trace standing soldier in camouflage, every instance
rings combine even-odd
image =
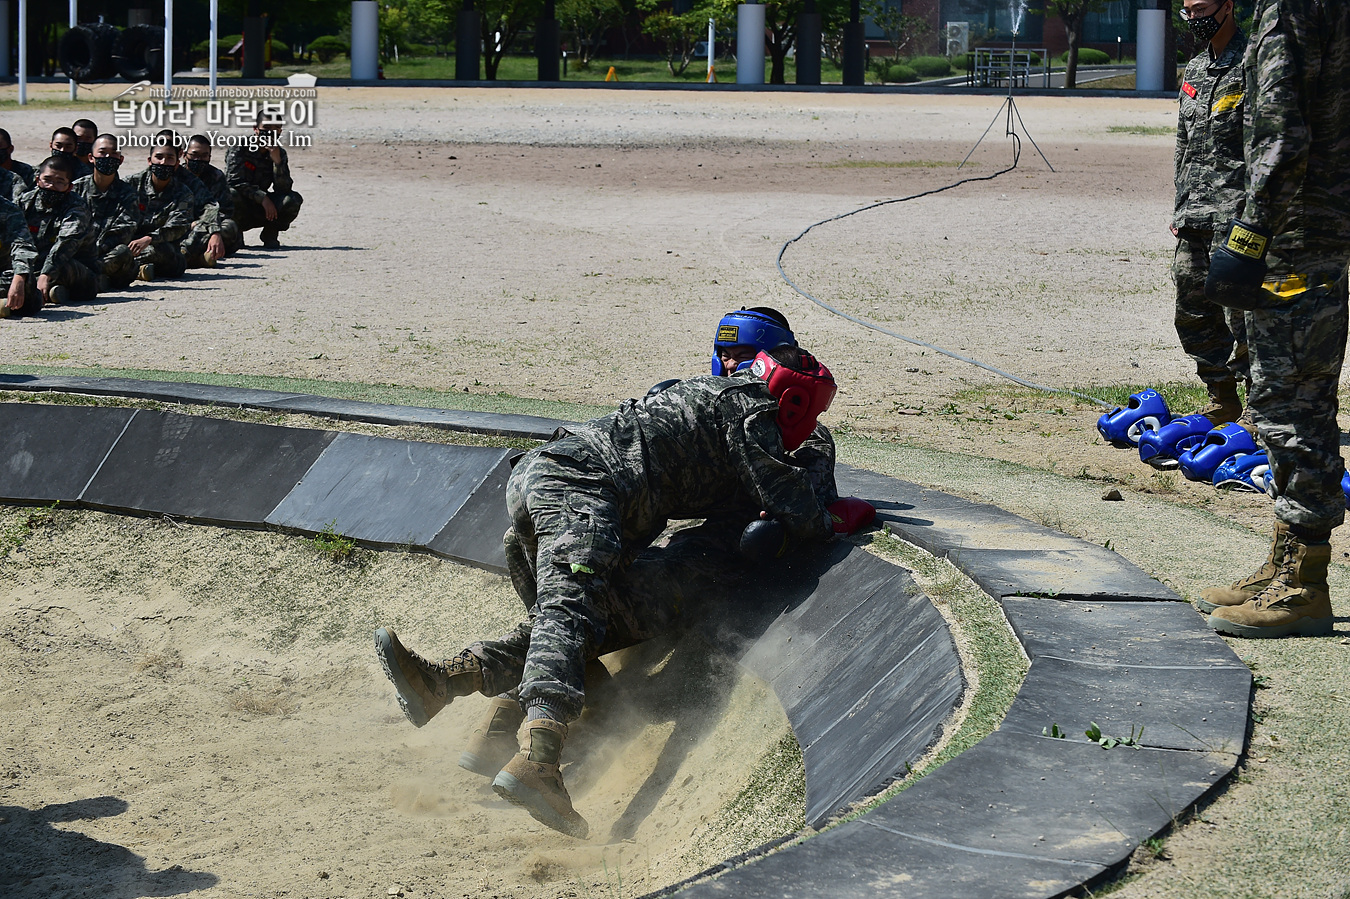
[[[201,226],[201,222],[196,223],[181,247],[190,267],[197,265],[214,265],[215,261],[235,253],[241,244],[241,235],[234,217],[233,199],[225,174],[211,164],[212,147],[209,139],[203,135],[193,135],[187,143],[184,165],[192,175],[198,179],[217,205],[218,211],[214,224],[215,229]]]
[[[1207,299],[1204,292],[1216,231],[1236,215],[1246,197],[1243,132],[1246,38],[1237,26],[1233,0],[1185,0],[1182,14],[1194,35],[1209,46],[1188,63],[1180,92],[1180,109],[1175,155],[1175,211],[1171,229],[1177,240],[1172,272],[1176,286],[1175,326],[1183,349],[1194,360],[1198,376],[1204,382],[1211,402],[1197,412],[1207,416],[1215,427],[1244,418],[1238,391],[1238,380],[1250,381],[1244,312],[1223,307]]]
[[[140,222],[136,191],[130,184],[118,178],[118,171],[124,158],[118,148],[116,136],[103,133],[94,141],[92,154],[94,173],[76,180],[73,189],[86,203],[91,211],[95,250],[100,266],[99,292],[126,288],[136,278],[137,266],[129,245],[136,237]]]
[[[177,178],[178,148],[171,142],[159,141],[151,150],[146,169],[125,179],[136,192],[138,210],[141,220],[137,238],[130,243],[140,279],[146,281],[182,275],[187,266],[178,245],[191,228],[195,203],[194,194]]]
[[[32,289],[31,280],[32,272],[36,264],[37,254],[26,219],[20,209],[7,198],[0,197],[0,265],[4,265],[3,279],[6,292],[4,299],[0,304],[0,318],[8,318],[37,312],[41,306],[41,296]]]
[[[695,377],[641,400],[626,401],[615,413],[585,424],[522,456],[507,482],[507,505],[513,528],[531,561],[537,594],[528,621],[502,639],[479,642],[443,663],[430,662],[404,648],[390,629],[376,631],[377,650],[408,718],[420,727],[454,698],[478,691],[492,697],[517,687],[527,718],[520,751],[494,778],[493,789],[551,828],[584,839],[589,826],[573,807],[558,767],[568,724],[580,714],[584,701],[583,669],[587,661],[659,634],[678,610],[635,608],[614,585],[629,565],[660,534],[669,519],[699,518],[727,504],[757,508],[788,538],[805,543],[824,541],[834,530],[804,471],[786,462],[786,454],[801,445],[832,398],[836,387],[827,369],[796,347],[781,347],[758,357],[753,368],[728,377]]]
[[[238,146],[228,149],[226,160],[226,177],[233,193],[236,221],[241,233],[261,227],[260,239],[264,248],[275,249],[280,247],[278,232],[287,230],[298,215],[304,198],[294,191],[286,152],[279,144],[280,126],[260,125],[254,128],[255,143],[253,147]]]
[[[1249,406],[1272,465],[1276,519],[1269,557],[1259,570],[1229,587],[1207,590],[1201,600],[1216,631],[1246,637],[1331,634],[1334,620],[1326,577],[1331,552],[1328,539],[1345,517],[1337,392],[1347,336],[1347,263],[1350,259],[1350,4],[1340,0],[1262,0],[1257,5],[1247,57],[1246,202],[1213,255],[1206,294],[1224,304],[1247,310],[1253,386]]]
[[[98,289],[98,263],[95,254],[89,207],[72,188],[74,167],[71,159],[63,155],[54,155],[43,162],[38,170],[36,189],[23,195],[18,205],[25,217],[37,251],[35,288],[43,304],[61,304],[95,299]]]

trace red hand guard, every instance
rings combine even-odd
[[[854,497],[844,497],[829,505],[827,509],[831,517],[834,531],[840,534],[852,534],[871,523],[875,519],[876,510],[871,504],[864,500]]]

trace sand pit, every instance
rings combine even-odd
[[[0,710],[8,730],[0,778],[0,893],[98,898],[151,895],[313,896],[513,897],[621,895],[646,893],[802,825],[804,784],[799,751],[773,692],[697,643],[655,643],[606,659],[616,678],[569,742],[568,781],[578,806],[590,820],[593,839],[582,844],[544,828],[492,795],[486,781],[455,766],[460,747],[487,700],[461,700],[420,731],[405,722],[369,646],[374,623],[393,623],[417,647],[457,648],[476,636],[505,629],[521,612],[507,579],[422,555],[360,551],[354,561],[334,563],[297,538],[95,513],[12,509],[0,513],[0,532],[25,536],[0,564]]]

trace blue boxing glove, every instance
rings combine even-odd
[[[780,558],[785,554],[788,542],[786,529],[780,522],[770,519],[756,519],[748,524],[743,531],[739,544],[739,552],[747,561],[758,564],[768,562]]]
[[[1222,244],[1213,251],[1205,287],[1206,297],[1221,305],[1244,310],[1261,309],[1284,305],[1285,299],[1263,288],[1267,270],[1266,257],[1270,246],[1272,234],[1269,230],[1234,219],[1228,223],[1227,235]]]

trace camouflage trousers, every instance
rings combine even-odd
[[[184,257],[187,268],[206,267],[205,254],[211,234],[201,229],[195,227],[181,243],[179,248]],[[220,221],[220,236],[224,245],[225,255],[233,255],[242,245],[242,234],[234,220],[226,218]]]
[[[1346,467],[1341,455],[1341,434],[1337,423],[1338,387],[1347,336],[1347,283],[1343,271],[1337,283],[1308,290],[1295,304],[1279,309],[1247,312],[1247,325],[1251,343],[1253,387],[1248,401],[1262,442],[1270,457],[1276,494],[1275,513],[1278,519],[1310,535],[1328,533],[1344,521],[1346,504],[1340,482]]]
[[[235,210],[235,219],[241,235],[245,232],[259,227],[264,231],[286,231],[297,217],[303,202],[302,195],[292,191],[287,193],[268,192],[268,196],[272,201],[278,213],[274,220],[268,221],[261,204],[237,192],[233,194]]]
[[[104,281],[100,284],[112,289],[124,289],[134,281],[138,271],[138,267],[129,247],[125,245],[120,245],[113,248],[101,256],[101,275]]]
[[[181,276],[186,270],[186,261],[177,244],[163,241],[157,241],[152,243],[143,251],[135,255],[134,262],[138,270],[141,265],[153,264],[155,268],[155,278],[159,280]]]
[[[1215,238],[1214,232],[1188,231],[1178,238],[1172,269],[1176,290],[1175,327],[1183,350],[1194,360],[1198,377],[1207,385],[1235,380],[1246,383],[1250,378],[1247,332],[1242,311],[1223,307],[1206,298],[1204,288]]]
[[[734,546],[726,527],[696,528],[677,534],[668,546],[648,549],[626,564],[617,505],[606,474],[587,470],[575,460],[532,452],[515,468],[507,485],[507,502],[512,524],[504,539],[510,577],[529,614],[529,619],[498,639],[478,642],[468,648],[483,662],[484,694],[517,692],[521,704],[542,703],[567,722],[579,716],[585,702],[584,669],[587,661],[678,629],[701,599],[717,587],[727,589],[739,575]]]
[[[52,284],[66,287],[71,301],[89,301],[96,298],[98,291],[98,273],[81,261],[72,259],[58,265],[49,274]],[[34,276],[31,283],[35,291],[37,284],[37,277]]]

